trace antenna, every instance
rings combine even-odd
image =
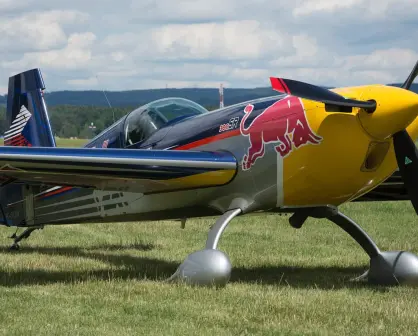
[[[110,99],[108,99],[106,94],[103,88],[102,91],[107,102],[110,108],[113,108],[112,107],[109,100]],[[117,121],[115,119],[115,114],[113,109],[112,109],[113,117],[113,122]],[[96,78],[99,84],[99,82],[98,75],[96,75]]]
[[[220,99],[220,103],[219,107],[222,108],[224,107],[224,102],[223,89],[223,85],[221,82],[219,89]]]
[[[92,130],[92,135],[94,139],[94,131],[96,128],[96,127],[92,121],[91,124],[87,127]]]

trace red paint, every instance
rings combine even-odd
[[[234,129],[236,130],[229,131],[199,140],[193,142],[188,144],[183,145],[172,149],[179,150],[185,150],[197,147],[208,144],[210,143],[235,136],[240,135],[240,131],[238,129]]]
[[[322,138],[313,132],[308,123],[301,100],[296,97],[290,96],[276,102],[267,108],[259,115],[245,128],[245,122],[252,112],[255,106],[249,104],[244,109],[245,115],[242,119],[240,125],[240,131],[242,135],[249,138],[250,145],[246,153],[243,158],[242,166],[243,170],[250,169],[257,159],[263,157],[265,153],[265,145],[268,143],[276,143],[275,149],[282,157],[286,157],[293,149],[309,143],[314,144],[319,144]],[[292,138],[289,137],[292,133]]]
[[[288,87],[284,81],[280,78],[270,77],[271,84],[273,89],[277,91],[287,93],[285,94],[290,94],[290,89],[289,91]]]
[[[69,187],[62,187],[58,189],[52,191],[45,194],[40,195],[37,197],[43,198],[57,194],[74,188],[75,187],[71,187],[67,186]]]
[[[30,147],[32,146],[23,135],[20,134],[12,138],[5,140],[4,143],[5,146],[25,146]]]

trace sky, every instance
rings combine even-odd
[[[0,0],[0,94],[6,93],[8,77],[31,68],[41,68],[47,91],[70,90],[127,90],[172,87],[218,87],[221,82],[227,88],[269,87],[269,76],[277,76],[299,80],[319,85],[340,86],[403,82],[418,59],[418,0],[172,0]]]

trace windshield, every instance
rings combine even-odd
[[[159,129],[173,123],[186,118],[199,115],[208,112],[205,108],[198,104],[186,99],[180,98],[167,98],[155,101],[141,107],[133,111],[127,116],[125,124],[125,146],[129,146],[144,140],[148,138],[153,133]]]

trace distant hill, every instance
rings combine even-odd
[[[411,90],[414,92],[418,93],[418,83],[413,83],[411,86]],[[403,84],[397,83],[395,84],[389,84],[387,85],[394,86],[400,87]]]
[[[133,107],[142,105],[154,100],[169,97],[180,97],[192,100],[206,107],[219,105],[219,92],[217,88],[183,88],[179,89],[170,88],[166,89],[133,90],[129,91],[106,91],[106,95],[113,107]],[[45,96],[48,106],[64,105],[87,106],[109,106],[102,91],[58,91],[45,93]],[[225,105],[229,105],[241,102],[247,100],[259,98],[278,94],[269,87],[247,89],[243,88],[226,88],[224,91],[224,101]],[[0,96],[0,104],[6,104],[7,96]],[[412,84],[412,90],[418,93],[418,84]],[[402,84],[388,84],[395,86],[399,86]]]
[[[105,91],[107,98],[113,107],[139,106],[161,98],[172,97],[179,97],[189,99],[198,103],[204,106],[219,106],[219,90],[216,88],[187,88],[169,89],[155,89],[143,90],[121,91]],[[86,106],[108,106],[106,98],[102,91],[95,91],[58,91],[45,93],[45,98],[48,106],[65,105]],[[246,100],[259,98],[278,94],[269,87],[264,88],[258,88],[246,89],[240,88],[224,90],[224,101],[225,105],[231,105]],[[3,96],[0,95],[0,104],[5,104],[7,100],[7,95]]]

